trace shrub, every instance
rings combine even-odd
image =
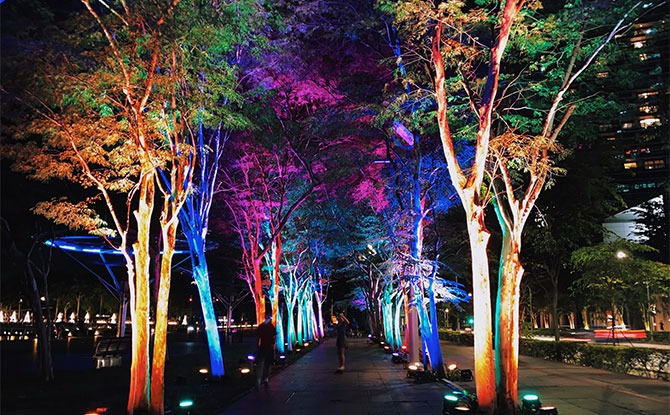
[[[602,345],[596,345],[578,342],[564,342],[542,341],[527,339],[521,339],[519,347],[519,354],[566,363],[603,369],[615,372],[666,380],[670,380],[670,350],[664,350],[648,348],[626,347],[621,347]]]

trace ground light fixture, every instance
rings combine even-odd
[[[558,415],[558,412],[556,408],[552,406],[543,406],[538,395],[536,394],[524,394],[521,400],[520,415]]]
[[[402,351],[402,348],[400,351],[396,351],[392,352],[392,357],[391,359],[392,363],[407,363],[408,361],[408,357],[406,352]]]
[[[244,359],[240,359],[239,362],[240,365],[238,369],[239,372],[242,377],[245,377],[251,374],[255,359],[255,355],[248,355],[246,360]]]
[[[445,375],[448,380],[456,381],[460,380],[461,372],[461,371],[456,363],[450,363],[452,364],[445,365]]]
[[[457,384],[445,380],[444,382],[447,387],[447,389],[443,397],[443,415],[472,414],[476,413],[478,405],[475,397]]]
[[[279,353],[276,360],[275,359],[274,364],[280,366],[284,366],[286,363],[286,354],[284,353]]]
[[[419,377],[422,372],[424,371],[424,367],[422,363],[420,362],[414,362],[407,365],[407,377],[410,378],[415,378]]]
[[[191,414],[191,410],[193,409],[194,403],[193,399],[188,398],[184,398],[179,401],[178,408],[178,412],[176,413],[183,414]]]

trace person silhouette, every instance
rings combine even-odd
[[[343,313],[339,313],[337,319],[337,324],[336,328],[337,334],[336,345],[338,353],[339,362],[339,366],[336,371],[336,373],[343,373],[345,366],[345,351],[348,347],[347,339],[346,334],[347,326],[350,322]]]
[[[257,377],[256,382],[257,388],[261,384],[268,385],[270,372],[274,357],[276,338],[277,333],[274,325],[272,322],[272,317],[270,314],[257,328],[258,345],[256,375]]]

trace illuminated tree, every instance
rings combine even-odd
[[[622,240],[580,248],[572,253],[570,263],[580,277],[572,284],[576,294],[587,300],[590,306],[612,311],[613,320],[618,324],[623,320],[621,309],[638,310],[648,331],[650,327],[649,316],[652,312],[654,297],[667,295],[670,287],[670,265],[645,259],[645,255],[655,252],[655,249],[647,245]]]
[[[442,3],[434,13],[432,4],[420,2],[389,5],[402,28],[407,30],[408,40],[420,39],[430,29],[428,23],[434,22],[431,59],[434,69],[434,78],[437,122],[451,182],[459,196],[466,214],[471,252],[474,309],[475,367],[477,393],[480,407],[485,413],[492,413],[495,407],[495,378],[491,328],[490,286],[487,253],[487,247],[490,234],[484,222],[484,218],[487,195],[483,185],[494,106],[494,100],[497,92],[501,61],[515,19],[522,5],[516,1],[507,1],[503,10],[492,9],[488,13],[480,9],[462,10],[463,5],[455,3]],[[479,97],[473,111],[476,115],[475,124],[468,135],[476,139],[474,158],[464,165],[457,159],[458,145],[452,134],[454,121],[449,118],[448,98],[461,83],[457,81],[447,83],[447,77],[455,74],[449,70],[463,64],[462,72],[468,73],[478,45],[475,36],[469,32],[488,19],[495,19],[498,23],[494,40],[489,51],[488,76],[484,82],[483,94]],[[466,93],[471,91],[463,79]]]
[[[273,302],[273,320],[276,320],[279,283],[279,270],[282,252],[282,240],[281,233],[295,211],[311,194],[315,186],[308,181],[304,187],[304,175],[308,176],[301,158],[291,150],[290,145],[283,147],[283,154],[278,152],[281,147],[276,147],[274,153],[269,149],[247,143],[241,148],[236,162],[226,169],[225,192],[233,197],[225,201],[229,208],[235,223],[234,227],[239,236],[242,249],[242,261],[245,273],[243,277],[253,295],[256,311],[256,318],[259,324],[264,320],[266,306],[263,280],[269,281],[270,298]],[[263,260],[271,266],[266,279],[261,274]]]
[[[520,257],[523,230],[537,199],[552,173],[557,171],[552,160],[560,157],[563,150],[558,141],[558,135],[574,111],[577,104],[572,103],[564,104],[569,98],[569,93],[578,77],[593,63],[600,52],[616,35],[627,28],[631,19],[629,13],[642,3],[638,2],[625,12],[624,17],[616,23],[610,32],[589,42],[584,39],[588,30],[586,23],[593,19],[594,9],[578,15],[590,17],[575,21],[573,13],[568,13],[565,19],[558,19],[561,25],[568,26],[568,22],[576,22],[581,31],[576,31],[576,39],[563,36],[564,44],[551,42],[551,52],[557,46],[561,49],[554,54],[560,56],[564,50],[573,50],[570,59],[563,66],[559,57],[557,62],[548,62],[548,51],[541,46],[536,56],[545,56],[545,64],[560,67],[563,82],[549,95],[551,100],[543,120],[540,132],[535,130],[533,123],[519,120],[525,110],[516,111],[514,104],[506,107],[502,117],[507,116],[517,125],[509,124],[503,133],[491,139],[490,152],[496,161],[492,174],[500,173],[493,181],[495,211],[502,230],[502,246],[496,314],[496,324],[497,403],[500,413],[516,413],[518,402],[518,352],[519,330],[519,301],[521,282],[524,272]],[[548,85],[554,78],[553,69],[544,70]],[[506,88],[506,94],[516,94],[513,81]],[[549,35],[545,34],[540,44],[546,45]],[[536,117],[528,117],[535,121]],[[547,88],[546,84],[540,88]]]
[[[182,47],[189,47],[204,52],[196,55],[191,63],[194,73],[195,86],[205,95],[218,100],[214,101],[202,99],[199,116],[190,132],[196,152],[192,183],[183,207],[179,214],[179,219],[190,250],[193,277],[198,289],[210,354],[210,372],[215,378],[225,375],[218,330],[218,322],[214,311],[206,252],[206,245],[211,207],[218,184],[217,179],[224,144],[229,138],[233,130],[248,128],[252,123],[241,114],[239,108],[244,98],[239,79],[244,77],[246,71],[250,71],[248,55],[258,52],[263,47],[264,41],[258,34],[258,25],[265,24],[257,17],[258,11],[250,2],[233,2],[234,8],[227,10],[235,18],[228,20],[223,18],[225,14],[212,15],[207,21],[203,21],[203,29],[197,29],[198,38],[194,39],[192,44],[183,43]],[[216,95],[217,90],[225,90],[223,95]],[[226,69],[220,75],[215,69]]]
[[[209,133],[205,132],[201,123],[196,135],[195,147],[198,155],[193,182],[193,189],[187,196],[183,207],[179,213],[179,218],[183,232],[189,245],[191,260],[191,267],[199,294],[210,354],[210,372],[213,377],[220,377],[225,374],[218,330],[218,323],[213,307],[208,266],[206,255],[206,244],[208,229],[209,214],[214,195],[216,183],[216,178],[222,147],[227,137],[219,128]]]
[[[25,254],[20,248],[11,231],[3,218],[2,223],[2,236],[9,244],[3,243],[8,251],[13,264],[11,268],[15,268],[24,274],[27,287],[27,292],[33,313],[33,322],[37,336],[37,365],[40,377],[43,382],[52,382],[54,378],[53,363],[51,351],[51,342],[54,327],[49,306],[50,302],[48,278],[51,268],[52,248],[44,246],[40,237],[33,237],[32,243]],[[43,308],[43,304],[48,305]]]
[[[521,230],[551,168],[550,156],[561,152],[555,137],[575,109],[569,105],[565,108],[561,106],[574,81],[591,63],[602,47],[621,29],[622,21],[615,25],[615,29],[601,40],[590,42],[583,52],[570,41],[582,39],[563,35],[584,33],[578,28],[562,32],[574,18],[561,24],[550,13],[543,16],[535,12],[540,6],[539,2],[525,2],[521,0],[489,5],[488,9],[456,2],[442,3],[435,9],[432,4],[420,2],[405,3],[392,9],[405,29],[408,41],[417,48],[412,52],[421,55],[424,51],[421,40],[432,36],[431,59],[434,71],[431,75],[435,85],[436,116],[451,181],[463,203],[469,230],[473,270],[476,371],[477,392],[481,408],[487,413],[493,412],[497,406],[502,413],[514,413],[516,409],[516,346],[518,334],[518,289],[522,273],[518,259]],[[489,234],[484,221],[485,207],[489,196],[485,181],[487,174],[495,175],[502,164],[507,168],[523,167],[530,180],[523,199],[516,200],[516,177],[504,171],[501,177],[495,176],[491,183],[499,220],[503,228],[503,246],[497,314],[497,360],[492,353],[490,287],[487,254]],[[554,45],[548,34],[552,29],[562,41],[569,45],[568,50],[575,53],[563,64],[562,55],[538,54],[528,58],[533,51]],[[461,163],[456,157],[458,140],[462,138],[471,138],[476,142],[475,156],[470,163]],[[565,66],[561,83],[547,87],[537,80],[555,81],[554,66]],[[507,110],[510,102],[523,102],[527,105],[512,117]],[[534,73],[532,80],[523,84],[525,88],[514,89],[529,70]],[[491,149],[498,162],[486,172]],[[548,103],[546,114],[534,109],[543,101]],[[495,192],[496,187],[508,180],[505,192]],[[528,126],[532,134],[522,132]],[[525,20],[532,15],[535,23]],[[500,153],[507,154],[501,163]],[[492,31],[490,22],[496,22]]]
[[[82,0],[91,20],[79,19],[87,27],[83,36],[71,36],[82,41],[65,52],[69,54],[64,60],[61,52],[45,51],[43,64],[21,100],[39,115],[25,126],[25,135],[14,129],[12,138],[25,140],[11,149],[16,168],[39,180],[62,179],[77,183],[85,189],[83,201],[75,202],[59,199],[37,205],[35,211],[61,224],[105,236],[124,257],[129,282],[133,343],[128,411],[163,413],[163,381],[171,259],[178,227],[178,214],[188,192],[197,156],[193,149],[196,120],[208,126],[218,124],[217,117],[225,114],[215,110],[230,90],[230,66],[222,57],[227,47],[218,42],[221,35],[229,32],[211,22],[232,22],[239,16],[239,4],[219,8],[192,2],[159,3],[149,2],[93,5]],[[152,342],[149,327],[151,307],[151,248],[155,241],[154,213],[159,217],[160,238],[155,309],[156,331]],[[101,207],[107,213],[97,214]]]

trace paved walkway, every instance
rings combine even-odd
[[[317,348],[271,378],[268,386],[251,392],[217,415],[225,415],[407,415],[437,415],[442,413],[442,400],[445,387],[438,382],[419,384],[408,378],[402,364],[391,364],[390,356],[364,339],[350,339],[345,373],[336,375],[337,359],[334,339],[327,339]],[[662,381],[612,373],[607,371],[570,365],[520,355],[520,395],[527,392],[539,393],[544,404],[556,406],[562,415],[628,415],[633,414],[670,415],[670,383]],[[473,348],[443,342],[442,347],[445,363],[457,362],[461,368],[473,368]],[[460,384],[470,390],[474,389],[474,381]]]
[[[335,374],[338,362],[334,339],[326,339],[321,345],[270,379],[269,386],[254,390],[219,414],[222,415],[415,415],[441,414],[444,387],[437,383],[416,384],[408,378],[402,364],[394,364],[390,362],[391,355],[384,353],[377,345],[371,345],[367,339],[349,339],[350,345],[346,355],[346,371],[342,374]]]

